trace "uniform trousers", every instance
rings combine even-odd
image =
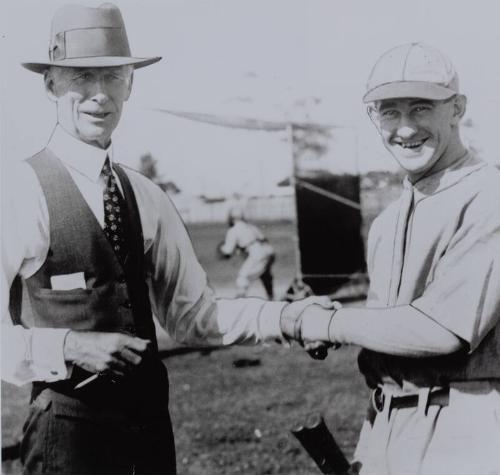
[[[246,288],[250,285],[250,282],[259,278],[266,273],[270,272],[270,269],[275,259],[274,250],[268,243],[253,243],[248,251],[248,256],[240,269],[237,279],[237,287]]]
[[[386,402],[382,411],[377,414],[371,429],[363,431],[354,457],[362,463],[360,475],[500,475],[500,381],[478,382],[453,383],[450,387],[449,405],[445,406],[431,405],[427,406],[426,396],[428,392],[424,390],[419,393],[419,407],[390,409],[390,404]],[[390,401],[390,397],[401,395],[384,386],[386,401]]]

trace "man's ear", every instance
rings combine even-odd
[[[458,125],[460,121],[464,116],[466,111],[467,99],[465,95],[459,94],[455,96],[453,104],[453,124]]]
[[[124,101],[127,101],[129,98],[131,94],[132,90],[134,75],[133,71],[132,70],[128,83],[128,88]]]
[[[55,82],[53,76],[53,75],[49,69],[47,69],[44,73],[44,82],[47,95],[49,99],[53,102],[57,102],[57,97],[55,87]]]

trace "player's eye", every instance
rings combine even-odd
[[[396,118],[398,114],[397,110],[393,109],[384,109],[386,110],[382,110],[379,114],[382,119],[386,119],[387,120]]]
[[[413,111],[419,113],[430,111],[433,108],[429,105],[418,105],[413,108]]]

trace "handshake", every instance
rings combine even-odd
[[[313,296],[290,303],[283,308],[280,318],[280,329],[285,339],[289,342],[293,340],[299,342],[314,359],[326,359],[328,348],[334,346],[335,348],[339,346],[331,342],[330,337],[330,328],[334,319],[334,315],[337,310],[341,308],[341,304],[336,301],[332,301],[326,296]]]

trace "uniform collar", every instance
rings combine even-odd
[[[440,192],[456,184],[468,175],[486,166],[486,163],[469,151],[465,155],[454,163],[449,167],[422,178],[412,185],[407,176],[403,182],[404,188],[415,190],[415,197],[422,199],[426,197]]]
[[[94,182],[98,182],[106,157],[109,156],[111,163],[113,160],[113,148],[111,144],[107,149],[102,149],[85,143],[77,139],[68,133],[59,125],[55,129],[55,130],[47,146],[48,146],[63,163],[84,175]]]

